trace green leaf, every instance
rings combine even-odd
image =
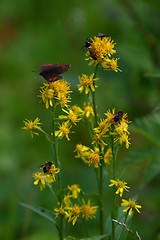
[[[53,211],[48,210],[40,207],[35,207],[31,205],[20,202],[21,205],[26,208],[30,209],[35,212],[47,219],[53,222],[56,226],[57,227],[58,227],[56,221],[55,223]]]
[[[143,176],[142,182],[140,188],[142,188],[149,182],[154,178],[160,173],[160,155],[158,155],[157,158],[158,159],[156,159],[150,163],[148,167],[146,169]]]
[[[154,112],[154,113],[144,117],[140,119],[136,119],[134,124],[132,124],[131,129],[140,135],[144,136],[147,139],[153,143],[158,146],[160,146],[160,111],[159,111]]]

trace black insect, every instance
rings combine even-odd
[[[92,48],[89,48],[89,52],[90,56],[93,60],[97,60],[97,57]]]
[[[52,164],[52,162],[46,162],[45,164],[41,165],[42,168],[44,173],[48,173],[51,168]]]
[[[100,37],[102,41],[102,38],[106,37],[106,34],[100,33],[98,33],[97,37]]]
[[[87,49],[91,46],[92,42],[92,40],[88,38],[87,38],[84,44],[84,45]]]
[[[115,123],[116,123],[121,121],[123,116],[123,112],[121,111],[119,111],[115,113],[113,119]]]

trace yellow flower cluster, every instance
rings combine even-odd
[[[87,56],[86,60],[90,60],[89,65],[101,63],[102,67],[107,70],[112,70],[116,72],[118,71],[122,71],[118,68],[117,62],[118,58],[115,59],[110,57],[117,52],[116,51],[115,48],[114,50],[115,45],[114,41],[109,37],[108,37],[104,34],[99,34],[99,35],[87,40],[86,44],[85,42],[86,49],[87,47],[86,56]]]
[[[80,189],[78,184],[73,184],[75,185],[68,186],[68,193],[65,195],[61,204],[59,203],[57,208],[54,209],[55,213],[55,217],[56,219],[59,215],[63,215],[66,218],[68,222],[72,222],[73,226],[76,223],[78,218],[86,218],[88,221],[88,218],[95,218],[95,216],[98,206],[91,205],[91,202],[89,198],[87,203],[86,204],[84,199],[82,199],[82,205],[79,205],[80,200],[78,199],[81,189]],[[73,200],[75,201],[77,198],[77,203],[72,203],[72,199]]]
[[[44,167],[40,169],[43,171],[33,173],[33,178],[35,179],[34,184],[34,185],[38,185],[39,184],[41,192],[46,186],[47,185],[51,184],[56,181],[55,175],[59,173],[59,168],[56,168],[54,164],[50,162],[48,162],[42,166]]]
[[[139,209],[141,208],[141,205],[138,205],[134,199],[129,199],[129,201],[128,201],[124,199],[122,199],[121,207],[122,206],[126,206],[127,208],[123,210],[123,212],[127,212],[129,215],[130,216],[132,212],[133,208],[134,209],[139,213],[140,213]],[[115,186],[117,190],[116,191],[115,193],[120,195],[121,198],[125,189],[125,191],[129,191],[128,189],[131,187],[127,186],[127,183],[119,179],[116,180],[110,180],[111,184],[108,186],[112,187]]]
[[[100,164],[101,159],[100,152],[98,147],[95,147],[94,150],[88,147],[81,144],[77,144],[76,147],[75,152],[78,154],[74,157],[76,158],[80,158],[86,163],[90,166],[91,165],[92,165],[96,168],[98,168],[101,163]]]
[[[39,96],[45,104],[45,105],[48,110],[49,106],[54,107],[60,104],[61,106],[62,107],[67,106],[68,102],[70,102],[70,92],[71,94],[70,86],[68,82],[64,80],[57,80],[59,81],[51,82],[47,82],[43,83],[43,85],[40,90],[40,94]]]

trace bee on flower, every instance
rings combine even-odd
[[[86,48],[86,60],[90,60],[89,65],[95,64],[96,65],[99,63],[101,63],[102,67],[106,70],[112,70],[116,72],[121,70],[118,68],[117,63],[118,58],[115,59],[110,57],[117,52],[116,51],[115,48],[114,50],[115,45],[114,41],[109,37],[108,37],[104,34],[98,34],[98,35],[93,37],[93,38],[86,40],[86,41],[84,45]]]
[[[40,119],[37,117],[34,121],[26,119],[27,120],[23,121],[25,125],[25,126],[21,128],[23,129],[30,132],[32,138],[33,138],[33,134],[38,135],[40,135],[36,132],[38,131],[36,130],[41,131],[40,124],[41,126]]]
[[[42,170],[41,172],[37,172],[33,173],[33,178],[35,179],[34,184],[34,185],[38,185],[39,183],[40,187],[41,192],[46,186],[47,185],[52,183],[56,181],[56,177],[55,179],[56,174],[58,174],[60,170],[58,169],[60,168],[56,168],[54,164],[50,162],[46,162],[48,163],[42,164],[40,169]]]

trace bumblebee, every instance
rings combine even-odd
[[[51,168],[52,164],[52,162],[46,162],[45,164],[41,165],[42,168],[44,173],[48,173]]]
[[[121,121],[123,116],[123,112],[121,111],[119,111],[115,113],[113,119],[115,123],[117,123]]]

